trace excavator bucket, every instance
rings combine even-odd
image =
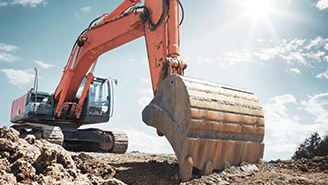
[[[246,90],[241,89],[177,75],[171,75],[160,84],[154,98],[148,106],[142,112],[143,121],[149,126],[153,126],[168,139],[175,152],[179,162],[180,170],[180,176],[182,181],[187,181],[191,179],[193,167],[201,171],[203,175],[208,175],[214,170],[221,170],[234,165],[238,165],[242,162],[253,163],[262,163],[264,148],[263,140],[265,131],[264,126],[264,115],[258,99],[254,94]]]

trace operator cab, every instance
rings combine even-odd
[[[82,113],[80,121],[84,124],[90,124],[100,122],[105,122],[109,121],[109,117],[111,117],[113,109],[113,100],[112,102],[113,94],[113,89],[111,81],[109,78],[94,77],[91,82],[89,88],[88,94],[84,102]],[[86,80],[86,77],[82,82],[80,87],[76,96],[76,98],[79,98],[80,96]]]

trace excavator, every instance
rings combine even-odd
[[[93,74],[98,57],[105,53],[140,37],[144,36],[147,50],[151,80],[154,97],[142,112],[142,119],[145,124],[156,128],[158,136],[165,136],[171,145],[179,161],[179,170],[181,181],[187,181],[191,179],[194,167],[204,175],[210,174],[215,170],[221,170],[234,165],[238,165],[243,162],[252,163],[263,163],[264,144],[263,140],[265,131],[264,114],[258,98],[251,92],[244,89],[184,76],[184,72],[188,65],[180,59],[180,42],[179,33],[181,22],[179,16],[179,11],[183,16],[183,8],[180,0],[146,0],[140,6],[141,0],[124,0],[112,13],[106,13],[94,20],[78,37],[73,47],[59,83],[54,93],[49,93],[38,91],[36,85],[25,94],[12,102],[11,120],[13,127],[19,131],[22,137],[31,134],[62,146],[68,149],[99,150],[116,153],[125,153],[128,146],[128,136],[123,132],[104,130],[94,128],[88,129],[78,129],[83,125],[108,122],[112,115],[113,107],[113,79],[97,77]]]

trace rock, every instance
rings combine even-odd
[[[34,144],[36,139],[34,135],[28,134],[24,139],[30,144]]]
[[[82,152],[76,157],[83,159],[81,158],[85,158],[94,159],[94,157],[92,157],[92,156],[87,154],[83,152]]]
[[[4,170],[5,172],[9,172],[10,170],[10,165],[9,161],[5,158],[0,158],[0,170]]]
[[[28,160],[30,163],[34,163],[34,162],[41,154],[41,153],[38,147],[34,146],[35,145],[30,145],[26,140],[19,138],[17,144],[17,145],[14,151],[14,155],[13,153],[10,157],[10,161],[15,161],[20,158],[24,158]]]
[[[36,171],[34,167],[29,163],[27,159],[23,158],[21,158],[17,160],[17,161],[12,164],[10,168],[12,169],[9,171],[15,175],[18,182],[25,180],[33,181],[35,179]]]
[[[253,164],[248,164],[250,165],[245,165],[240,167],[243,172],[255,172],[259,171],[258,167],[257,166]]]
[[[64,179],[67,180],[72,181],[73,179],[70,174],[66,171],[62,165],[57,163],[53,163],[52,165],[47,167],[44,172],[43,174],[50,176],[56,179],[56,181],[60,181]]]
[[[41,155],[37,158],[33,164],[37,171],[37,173],[42,173],[47,167],[52,165],[53,163],[57,163],[62,164],[64,168],[72,168],[74,164],[74,162],[70,154],[65,149],[58,145],[50,143],[44,140],[42,141],[37,141],[35,142],[42,145],[38,145],[38,146],[41,152]]]
[[[222,180],[224,181],[220,181],[219,184],[220,185],[229,185],[230,183],[226,181]]]
[[[113,178],[112,179],[108,179],[104,181],[103,180],[103,185],[127,185],[125,183],[117,179]]]
[[[16,143],[12,142],[12,141],[5,138],[0,138],[0,151],[5,151],[12,152],[16,149],[17,145]]]
[[[1,185],[5,185],[9,184],[7,185],[11,184],[9,185],[15,184],[17,183],[16,176],[15,178],[14,174],[10,173],[8,173],[4,170],[0,170],[0,183]]]
[[[78,165],[85,167],[83,169],[85,174],[81,173],[81,169],[78,169],[70,153],[60,146],[49,142],[43,139],[37,140],[34,135],[28,135],[23,139],[19,138],[19,133],[14,129],[6,127],[2,127],[0,130],[0,184],[47,184],[70,184],[74,185],[87,184],[91,184],[91,182],[87,175],[93,174],[93,181],[97,184],[125,184],[117,179],[111,179],[115,174],[114,168],[108,164],[98,163],[94,158],[83,153],[79,154],[79,158],[86,159],[87,161],[80,159],[82,163]]]
[[[300,168],[301,168],[301,171],[306,172],[310,171],[309,170],[306,164],[302,164]]]
[[[0,130],[0,138],[3,138],[13,142],[16,142],[19,138],[19,132],[13,128],[10,127],[9,129],[7,126],[3,126],[5,127],[1,127]]]
[[[4,158],[9,159],[10,155],[10,153],[6,151],[0,151],[0,158]]]
[[[104,177],[102,178],[106,179],[111,178],[115,175],[116,171],[115,170],[112,166],[107,163],[101,163],[87,155],[80,155],[74,157],[76,164],[77,168],[81,170],[81,173],[87,174],[86,173],[93,175],[98,176]]]

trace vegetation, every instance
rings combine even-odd
[[[317,132],[315,132],[308,138],[306,138],[304,142],[300,144],[296,151],[292,157],[292,159],[297,159],[304,158],[311,159],[316,156],[324,156],[328,155],[328,131],[322,140],[321,138]]]

